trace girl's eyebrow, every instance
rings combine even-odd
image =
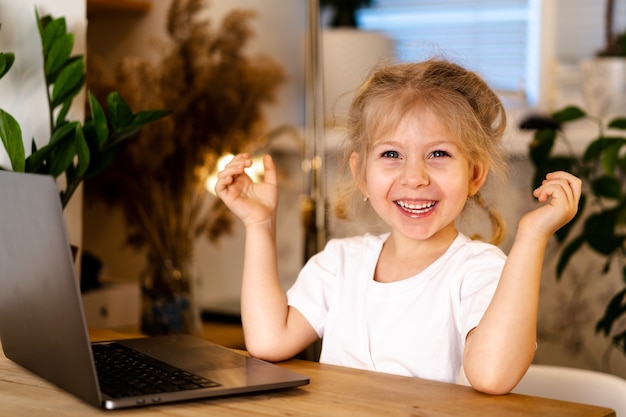
[[[438,139],[429,140],[424,143],[424,145],[430,147],[434,146],[447,145],[458,146],[456,141],[450,139],[446,139],[436,138]],[[388,146],[404,146],[400,141],[392,140],[387,140],[383,139],[381,140],[373,141],[371,147]]]
[[[399,146],[401,145],[399,141],[389,140],[377,140],[372,142],[372,147],[385,146]]]

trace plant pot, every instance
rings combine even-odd
[[[322,30],[322,59],[324,94],[324,114],[330,119],[329,124],[334,125],[341,125],[346,117],[355,91],[366,78],[377,64],[392,59],[394,55],[394,41],[388,36],[379,32],[362,30],[351,28],[336,28]]]
[[[601,57],[581,62],[582,78],[582,87],[586,110],[589,114],[600,118],[606,120],[617,116],[626,114],[626,58],[616,57]]]

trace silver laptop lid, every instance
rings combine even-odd
[[[79,290],[61,205],[57,187],[52,177],[48,176],[0,171],[0,338],[5,355],[15,362],[91,404],[98,407],[101,402]]]

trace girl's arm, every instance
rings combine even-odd
[[[272,361],[284,360],[297,354],[318,338],[317,334],[302,315],[295,309],[288,306],[286,297],[281,287],[278,273],[276,235],[276,212],[278,204],[278,192],[276,168],[270,156],[266,155],[263,162],[265,171],[264,180],[259,183],[254,183],[244,170],[253,164],[248,154],[239,154],[219,174],[215,189],[217,194],[235,215],[241,219],[245,228],[245,248],[241,300],[241,313],[247,351],[253,356]]]
[[[581,180],[564,172],[549,173],[541,186],[533,192],[538,201],[546,204],[524,215],[520,221],[514,243],[506,262],[494,296],[479,325],[467,335],[463,364],[467,378],[474,388],[480,391],[492,394],[502,394],[510,392],[524,375],[532,361],[536,347],[536,333],[541,273],[546,246],[553,233],[572,219],[576,213],[581,192]]]

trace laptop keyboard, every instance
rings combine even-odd
[[[101,391],[113,398],[118,398],[151,394],[216,387],[219,383],[197,375],[192,374],[145,355],[129,347],[114,342],[103,344],[93,344],[92,348]]]

